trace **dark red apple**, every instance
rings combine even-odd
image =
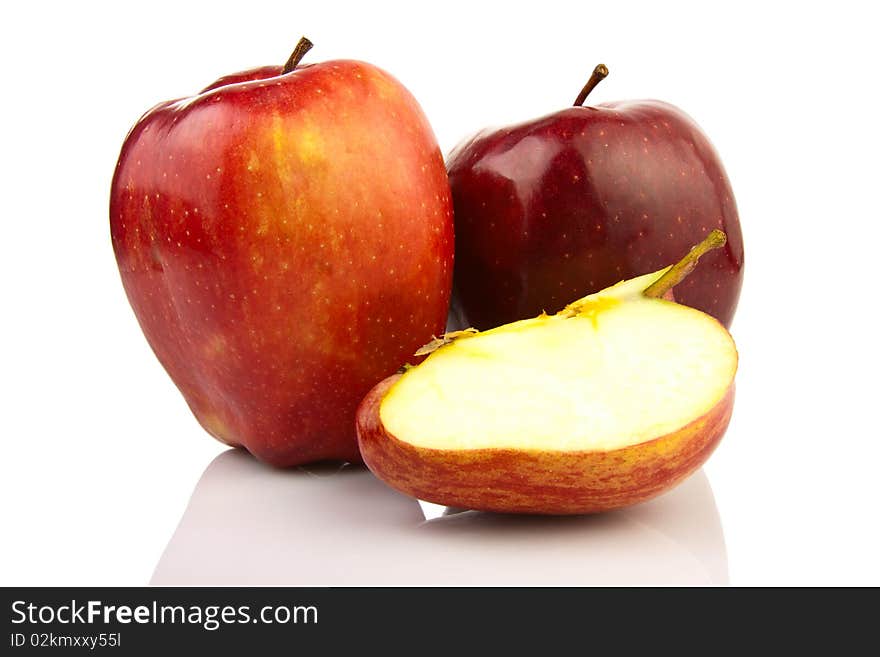
[[[743,243],[735,199],[719,156],[695,122],[673,105],[651,100],[607,103],[592,107],[581,106],[588,93],[608,72],[600,64],[576,101],[575,106],[515,126],[481,132],[452,150],[447,163],[455,210],[456,254],[453,301],[460,323],[485,329],[562,308],[568,300],[592,293],[625,279],[653,271],[685,254],[690,246],[718,227],[728,235],[727,247],[707,256],[701,269],[675,289],[676,300],[711,314],[729,327],[736,307],[743,279]]]
[[[206,430],[224,443],[244,447],[262,460],[281,467],[329,459],[360,460],[353,423],[357,405],[373,384],[397,370],[419,346],[443,329],[451,285],[453,254],[452,207],[442,156],[430,126],[414,98],[392,76],[364,62],[341,60],[301,66],[296,64],[311,44],[303,40],[285,67],[265,67],[225,77],[193,97],[158,104],[138,121],[125,140],[112,184],[110,215],[112,241],[126,293],[151,347]]]

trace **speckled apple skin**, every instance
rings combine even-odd
[[[381,401],[400,375],[394,375],[374,387],[358,408],[357,425],[361,453],[368,468],[393,488],[422,500],[451,507],[494,512],[557,515],[591,514],[628,506],[648,500],[672,488],[698,469],[711,455],[727,428],[733,408],[734,388],[733,383],[721,400],[706,414],[677,431],[641,444],[610,451],[574,451],[562,452],[506,449],[442,450],[417,447],[400,440],[385,430],[379,412]]]
[[[456,227],[456,255],[453,305],[461,323],[481,330],[563,308],[567,302],[675,262],[716,227],[727,233],[727,246],[704,257],[697,271],[675,288],[678,301],[713,315],[729,328],[738,300],[743,278],[743,241],[734,195],[718,154],[695,122],[677,108],[658,101],[633,101],[567,109],[511,127],[481,132],[452,151],[447,164],[453,196]]]
[[[110,215],[112,241],[126,293],[149,343],[204,428],[224,443],[245,447],[263,461],[282,467],[329,459],[360,460],[353,422],[358,403],[375,383],[396,370],[420,346],[443,330],[451,286],[454,242],[451,199],[442,154],[424,114],[407,90],[387,73],[359,61],[332,61],[300,67],[283,76],[279,67],[265,67],[223,78],[194,97],[158,105],[139,120],[125,140],[112,184]]]

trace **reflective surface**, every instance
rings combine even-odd
[[[511,516],[445,509],[413,500],[390,489],[362,467],[324,467],[286,471],[269,469],[239,450],[230,450],[217,457],[206,469],[177,528],[156,567],[151,583],[155,585],[205,584],[368,585],[464,585],[727,584],[727,558],[721,526],[709,482],[702,470],[670,493],[636,507],[597,516],[571,517]]]

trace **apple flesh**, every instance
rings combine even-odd
[[[415,348],[443,329],[450,294],[454,244],[451,201],[442,155],[432,131],[414,97],[388,73],[364,62],[340,60],[314,64],[264,67],[222,78],[193,97],[159,104],[140,119],[125,139],[113,181],[110,204],[111,237],[125,290],[149,344],[204,428],[221,442],[244,447],[266,463],[285,467],[320,460],[360,461],[353,419],[358,403],[375,382],[397,370]]]
[[[453,302],[458,327],[471,325],[481,330],[562,308],[568,300],[601,290],[616,282],[660,269],[714,229],[721,229],[729,236],[726,247],[708,255],[699,272],[675,288],[677,301],[711,314],[729,328],[737,305],[743,278],[743,240],[734,194],[718,154],[696,123],[675,106],[652,100],[606,103],[591,107],[579,106],[587,93],[582,93],[577,105],[524,123],[482,132],[453,149],[447,163],[455,210],[456,250]]]
[[[638,277],[581,299],[555,315],[522,320],[481,333],[458,335],[432,352],[422,363],[382,382],[365,398],[358,412],[358,432],[362,456],[370,469],[394,488],[418,498],[454,507],[501,512],[556,514],[594,513],[638,503],[664,492],[692,473],[707,459],[723,435],[732,413],[737,354],[732,337],[718,321],[703,312],[662,299],[663,279],[672,269]]]

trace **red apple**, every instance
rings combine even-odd
[[[204,428],[223,443],[245,447],[261,460],[281,467],[330,459],[359,460],[353,416],[360,400],[377,381],[397,370],[418,346],[443,329],[451,286],[453,239],[451,199],[441,152],[426,118],[414,98],[390,74],[363,62],[343,60],[298,66],[298,60],[312,44],[303,39],[286,66],[265,67],[225,77],[194,96],[157,105],[139,120],[125,140],[112,184],[110,214],[112,240],[126,293],[149,343]]]
[[[734,195],[718,155],[696,123],[673,105],[651,100],[607,103],[592,107],[581,106],[588,93],[608,71],[600,65],[572,107],[510,127],[484,131],[455,148],[447,161],[455,211],[456,255],[453,303],[464,324],[483,329],[562,308],[566,301],[604,288],[616,282],[652,271],[682,256],[690,246],[718,227],[729,236],[726,248],[707,256],[700,270],[675,289],[676,300],[711,314],[729,327],[736,307],[743,279],[743,243]]]

